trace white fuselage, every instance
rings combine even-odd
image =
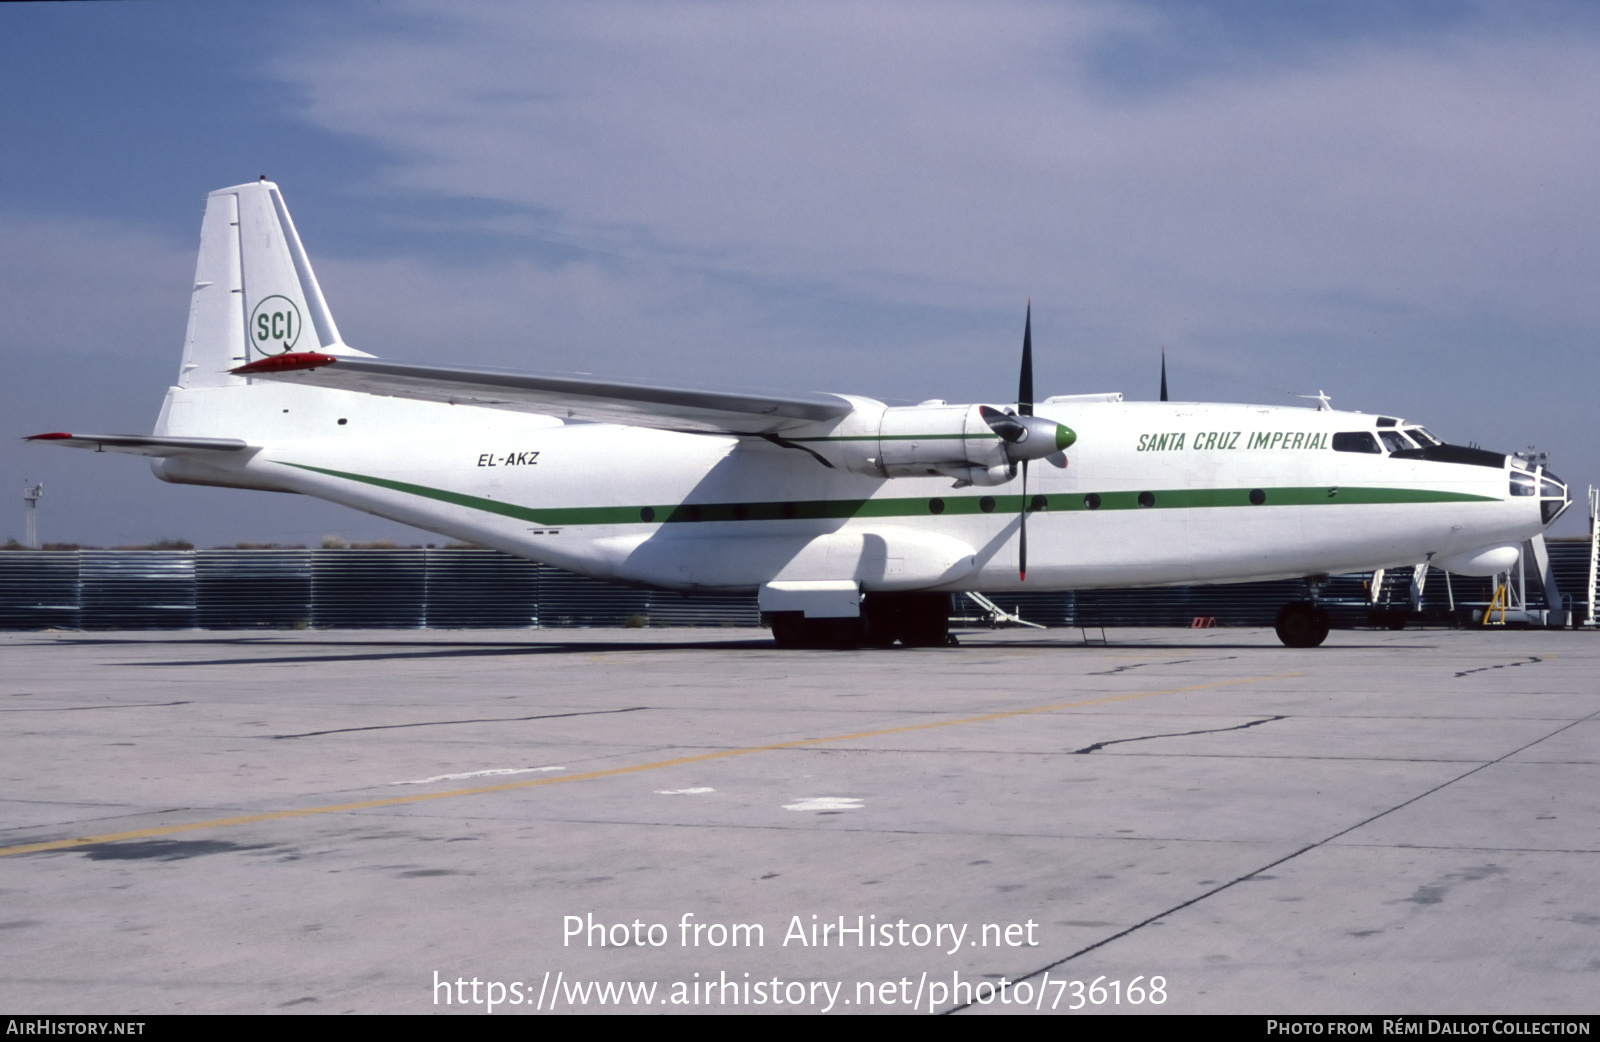
[[[1332,450],[1333,433],[1375,430],[1376,418],[1365,414],[1264,406],[1106,401],[1043,403],[1036,412],[1077,432],[1064,468],[1037,460],[1028,469],[1028,569],[1019,580],[1017,538],[1024,491],[1021,477],[999,485],[956,487],[949,477],[876,478],[827,467],[807,451],[751,437],[682,433],[256,382],[251,386],[172,389],[158,431],[176,436],[246,436],[261,449],[236,462],[174,458],[155,462],[158,475],[173,480],[295,491],[596,577],[679,590],[749,590],[776,580],[856,580],[863,590],[1036,590],[1257,580],[1394,567],[1525,539],[1544,529],[1538,498],[1510,496],[1507,469]]]

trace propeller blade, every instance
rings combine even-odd
[[[1164,345],[1161,352],[1160,401],[1164,402],[1168,401],[1168,391]]]
[[[1028,464],[1025,459],[1021,464],[1022,488],[1022,508],[1019,520],[1019,581],[1025,581],[1027,561],[1027,548],[1026,525],[1029,508],[1029,504],[1027,492],[1027,476]]]
[[[1009,445],[1014,445],[1026,439],[1030,429],[1012,415],[988,406],[979,406],[980,416],[1001,439]]]
[[[1034,391],[1033,386],[1033,371],[1031,337],[1031,299],[1027,306],[1018,398],[1018,414],[1025,416],[1032,416],[1034,411],[1033,406]]]

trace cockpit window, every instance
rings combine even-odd
[[[1386,449],[1391,453],[1405,451],[1416,447],[1396,431],[1388,430],[1380,430],[1378,435]]]
[[[1336,451],[1347,452],[1378,453],[1382,451],[1374,435],[1370,431],[1336,432],[1332,439],[1332,448]]]
[[[1543,521],[1547,526],[1571,505],[1567,487],[1558,477],[1546,470],[1541,476],[1541,513]]]
[[[1424,448],[1444,443],[1424,428],[1415,427],[1405,429],[1405,434]]]
[[[1535,478],[1530,474],[1519,471],[1510,471],[1510,496],[1529,497],[1536,495],[1536,487]]]

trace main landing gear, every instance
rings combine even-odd
[[[859,618],[806,618],[802,612],[774,612],[769,615],[774,638],[780,648],[820,648],[843,649],[866,647],[888,647],[897,642],[907,647],[940,647],[948,644],[949,595],[942,593],[868,593]]]

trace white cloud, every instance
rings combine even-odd
[[[1268,56],[1219,53],[1162,82],[1110,82],[1101,74],[1110,44],[1183,57],[1191,23],[1139,4],[602,4],[413,4],[381,34],[325,25],[315,44],[279,60],[278,73],[305,92],[305,116],[323,129],[372,140],[394,156],[381,191],[491,200],[520,212],[483,225],[588,246],[592,264],[505,264],[462,291],[479,326],[525,327],[535,305],[561,335],[599,345],[578,368],[713,383],[780,384],[919,396],[990,397],[1007,395],[1021,302],[1035,300],[1042,387],[1151,393],[1157,344],[1169,346],[1181,394],[1286,403],[1286,392],[1329,389],[1337,405],[1417,415],[1464,439],[1593,454],[1577,398],[1536,416],[1499,406],[1551,396],[1551,373],[1575,368],[1579,387],[1596,375],[1588,346],[1600,333],[1596,251],[1600,40],[1581,23],[1559,33],[1476,15],[1392,34],[1308,35]],[[696,268],[794,292],[790,297],[695,274]]]
[[[330,37],[283,68],[308,89],[310,118],[333,130],[375,138],[402,157],[392,176],[410,189],[500,200],[531,208],[580,240],[924,305],[1007,308],[1028,291],[1083,303],[1096,323],[1127,325],[1134,305],[1161,301],[1162,325],[1193,330],[1306,321],[1309,295],[1340,297],[1337,307],[1495,308],[1530,319],[1596,323],[1588,206],[1597,149],[1590,116],[1600,98],[1594,40],[1533,35],[1509,39],[1464,28],[1418,43],[1334,45],[1300,64],[1212,74],[1170,90],[1117,96],[1092,81],[1088,53],[1107,33],[1159,35],[1168,28],[1145,12],[1115,5],[814,4],[770,5],[588,3],[580,5],[459,5],[430,9],[428,34]]]

